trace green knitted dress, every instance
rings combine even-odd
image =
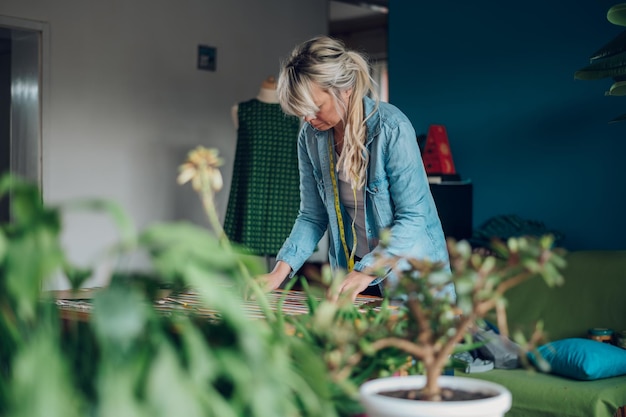
[[[255,99],[238,104],[238,127],[237,144],[231,185],[224,225],[225,232],[231,241],[242,245],[252,253],[259,255],[273,255],[277,254],[291,230],[299,209],[299,177],[297,153],[297,139],[300,123],[298,118],[284,114],[279,104],[263,102]]]

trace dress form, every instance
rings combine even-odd
[[[277,103],[279,102],[276,90],[276,80],[274,76],[269,76],[262,82],[258,93],[256,97],[259,101],[266,103]],[[235,104],[231,110],[231,116],[234,125],[237,130],[238,126],[238,104]]]
[[[230,240],[247,248],[251,254],[265,256],[268,261],[269,270],[269,258],[276,255],[290,232],[299,210],[299,177],[297,148],[296,144],[300,126],[300,119],[283,113],[277,97],[275,77],[268,77],[261,85],[256,97],[238,103],[232,110],[232,119],[237,131],[236,149],[228,204],[223,228]]]

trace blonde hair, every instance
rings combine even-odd
[[[278,79],[277,92],[282,109],[285,113],[301,117],[316,114],[319,110],[312,98],[312,86],[316,85],[334,97],[336,105],[341,107],[345,129],[343,147],[338,166],[350,180],[353,188],[360,188],[364,186],[369,155],[365,146],[367,131],[365,122],[371,115],[364,115],[363,98],[368,94],[374,98],[377,108],[378,100],[370,73],[369,63],[363,54],[347,49],[341,41],[325,36],[320,36],[309,40],[297,46],[283,65]],[[346,104],[341,96],[341,92],[352,90]]]

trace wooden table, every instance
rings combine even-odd
[[[165,314],[177,312],[187,312],[192,313],[197,317],[209,320],[219,320],[220,316],[219,311],[206,306],[200,298],[199,294],[191,290],[173,294],[169,290],[164,290],[157,297],[153,305],[156,310]],[[54,299],[63,319],[68,319],[84,321],[88,320],[93,310],[93,298],[105,288],[89,288],[76,291],[67,290],[51,291],[45,293]],[[286,315],[308,314],[307,293],[300,291],[279,289],[267,294],[269,306],[272,311],[277,311],[279,307]],[[249,318],[260,319],[265,318],[265,314],[256,300],[240,300],[241,308]],[[377,297],[361,295],[356,298],[354,305],[359,308],[364,308],[370,306],[375,307],[380,304],[382,299]]]

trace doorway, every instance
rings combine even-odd
[[[388,34],[388,0],[329,0],[329,35],[335,38],[340,39],[350,48],[365,53],[371,61],[372,75],[377,84],[379,98],[383,101],[388,101],[388,77],[387,68]]]
[[[41,153],[43,119],[42,88],[45,42],[47,35],[47,26],[43,23],[0,16],[0,174],[12,173],[35,183],[41,187]],[[5,222],[10,220],[9,203],[10,205],[10,195],[0,201],[0,221]]]

